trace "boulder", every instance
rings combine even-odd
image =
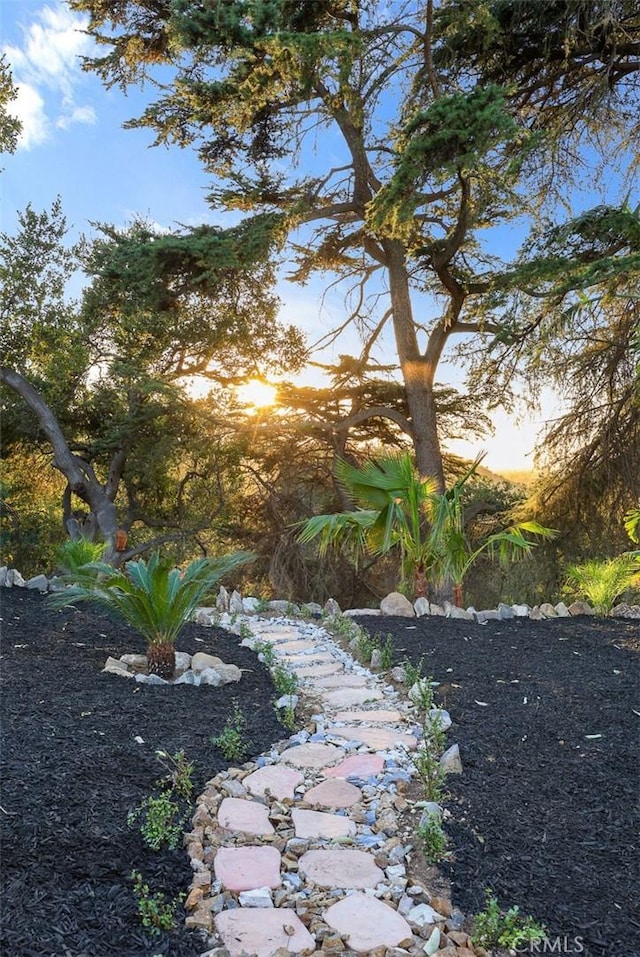
[[[103,669],[103,672],[112,673],[125,677],[133,678],[134,676],[132,672],[128,669],[126,664],[122,661],[109,656]]]
[[[540,611],[544,616],[546,618],[552,618],[559,617],[557,613],[554,606],[549,602],[545,602],[540,605]]]
[[[216,608],[218,612],[229,612],[229,601],[230,603],[229,595],[225,587],[221,585],[220,587],[218,596],[216,602]]]
[[[45,575],[41,574],[29,579],[26,583],[26,588],[34,590],[38,590],[43,593],[48,591],[49,583]]]
[[[565,603],[561,601],[554,606],[557,617],[570,617],[570,613],[568,608]]]
[[[207,627],[212,625],[215,621],[215,617],[218,613],[215,608],[201,607],[196,610],[195,618],[195,622],[199,625]]]
[[[421,617],[430,614],[430,608],[428,600],[425,597],[421,596],[415,600],[414,605],[414,609],[416,617]]]
[[[243,602],[242,597],[238,591],[234,590],[230,596],[228,610],[230,614],[243,614]]]
[[[7,582],[8,570],[8,566],[0,566],[0,587],[6,587]]]
[[[186,652],[176,651],[175,654],[175,670],[176,676],[179,676],[185,672],[190,668],[192,656]]]
[[[398,592],[392,592],[385,597],[381,602],[380,607],[381,614],[389,616],[394,616],[415,617],[415,612],[412,604],[405,596]]]
[[[25,587],[26,583],[23,577],[20,572],[16,569],[8,569],[7,575],[5,584],[9,587]]]
[[[440,605],[436,603],[430,603],[430,614],[434,616],[441,616],[441,617],[445,616],[445,612],[444,608]]]
[[[545,617],[541,610],[540,606],[536,605],[531,608],[529,614],[529,618],[532,620],[543,620]]]
[[[640,605],[630,605],[624,602],[616,605],[611,612],[611,616],[615,618],[625,618],[640,619]]]
[[[500,620],[500,615],[497,609],[489,609],[491,610],[474,611],[473,615],[477,623],[482,624],[490,620]]]
[[[336,616],[341,614],[341,610],[339,605],[337,601],[333,598],[329,598],[326,602],[324,606],[324,612],[328,617]]]
[[[586,615],[594,615],[595,613],[594,609],[586,602],[582,601],[574,601],[568,608],[569,613],[571,616]]]
[[[224,663],[221,659],[216,656],[202,652],[198,652],[191,658],[191,668],[195,674],[202,675],[204,671],[211,669],[217,672],[221,679],[218,683],[213,677],[206,681],[202,678],[202,683],[217,684],[224,684],[239,681],[242,675],[241,670],[234,665]]]
[[[452,725],[452,720],[448,711],[441,708],[434,708],[429,710],[429,718],[431,722],[438,723],[441,731],[447,731]]]
[[[500,602],[498,606],[498,612],[500,620],[509,620],[515,617],[516,613],[513,607],[502,602]]]
[[[254,613],[259,609],[261,605],[261,601],[255,597],[250,596],[242,599],[242,611],[247,614]]]
[[[473,621],[474,619],[474,613],[470,611],[466,610],[445,600],[444,607],[445,616],[451,619],[455,619]]]
[[[353,618],[363,616],[377,616],[381,615],[381,610],[373,608],[362,608],[358,609],[348,609],[343,612],[344,617]]]
[[[531,609],[527,604],[513,604],[512,607],[515,617],[528,617]]]

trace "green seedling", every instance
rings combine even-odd
[[[211,736],[211,743],[219,749],[228,761],[241,761],[247,754],[249,750],[249,743],[245,738],[246,727],[247,721],[242,711],[235,702],[232,716],[228,719],[221,733],[217,736]]]
[[[176,909],[185,897],[184,893],[179,894],[173,901],[167,901],[163,893],[152,894],[148,884],[144,882],[140,871],[133,870],[130,876],[134,883],[133,891],[136,898],[142,925],[150,930],[151,934],[157,935],[164,931],[172,930],[176,924]]]
[[[144,799],[139,806],[130,812],[127,819],[128,825],[132,826],[140,819],[140,832],[144,842],[151,850],[159,851],[164,847],[175,849],[180,843],[186,821],[186,815],[181,810],[179,804],[172,800],[170,794],[166,792],[155,796],[150,796]]]
[[[422,822],[418,829],[417,834],[421,849],[428,863],[435,864],[442,860],[445,856],[447,843],[447,838],[438,819],[434,816],[431,816]]]
[[[298,688],[298,679],[297,675],[291,672],[282,664],[277,664],[272,672],[273,681],[279,696],[295,694]]]
[[[518,906],[511,907],[507,912],[501,909],[495,896],[488,888],[486,894],[486,907],[475,916],[475,930],[472,936],[473,943],[485,948],[502,947],[513,950],[525,943],[532,943],[544,939],[546,935],[545,928],[530,917],[521,916]]]

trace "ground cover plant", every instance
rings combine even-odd
[[[272,708],[276,690],[266,667],[229,632],[187,624],[177,646],[186,652],[208,651],[246,670],[234,688],[148,686],[100,672],[108,655],[145,651],[143,638],[119,620],[89,605],[53,611],[39,594],[16,588],[1,590],[1,610],[3,735],[0,810],[3,897],[0,953],[17,957],[132,957],[155,954],[194,957],[205,949],[184,926],[184,910],[177,898],[187,890],[192,873],[183,847],[150,849],[141,830],[144,814],[129,824],[128,816],[152,796],[161,797],[158,781],[170,775],[182,779],[174,760],[180,751],[193,766],[193,793],[197,796],[206,780],[231,763],[209,740],[223,731],[239,706],[246,717],[244,740],[251,743],[250,759],[287,735]],[[176,802],[176,786],[167,791]]]
[[[464,774],[447,776],[448,808],[452,815],[445,826],[451,858],[438,865],[451,879],[454,902],[469,916],[485,910],[487,888],[508,911],[513,905],[545,926],[551,940],[589,957],[615,957],[640,954],[640,922],[633,885],[638,874],[638,796],[640,792],[639,707],[640,621],[583,616],[574,619],[489,621],[484,625],[436,617],[383,619],[358,618],[358,625],[375,635],[377,630],[393,637],[397,665],[407,660],[439,682],[435,700],[450,711],[454,724],[447,738],[459,744]],[[575,938],[581,938],[582,951],[576,950]]]

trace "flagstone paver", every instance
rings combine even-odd
[[[356,824],[347,817],[318,811],[294,808],[291,815],[295,830],[295,836],[299,838],[321,838],[330,839],[343,836],[348,837],[356,835]]]
[[[361,705],[368,701],[382,700],[384,696],[380,690],[375,688],[355,687],[351,687],[347,685],[346,687],[328,691],[322,691],[321,696],[326,705],[338,708],[346,708],[353,705]]]
[[[268,808],[264,805],[255,801],[238,798],[226,797],[222,802],[218,811],[218,823],[225,829],[262,836],[275,833],[274,829],[269,820]]]
[[[396,723],[402,721],[402,716],[400,712],[396,710],[372,710],[352,711],[344,711],[336,713],[332,718],[337,722],[341,721],[350,722],[356,721]]]
[[[327,909],[323,915],[324,920],[341,935],[348,936],[349,948],[360,953],[364,953],[386,947],[388,948],[410,946],[413,941],[411,927],[399,913],[383,902],[365,894],[354,894],[344,898]]]
[[[288,953],[296,955],[311,954],[315,949],[315,940],[291,908],[265,910],[238,909],[224,911],[215,917],[215,926],[222,940],[232,957],[248,954],[258,957],[270,957],[280,948],[284,948]]]
[[[370,727],[359,725],[351,727],[337,727],[331,726],[327,728],[327,733],[351,740],[359,741],[377,750],[401,747],[412,750],[417,747],[417,738],[410,734],[385,728]]]
[[[343,671],[344,666],[340,662],[319,664],[303,668],[293,668],[301,679],[308,678],[318,678],[334,674]]]
[[[280,870],[281,855],[276,848],[268,846],[244,846],[242,847],[222,847],[218,849],[214,861],[214,870],[216,879],[220,880],[225,889],[233,891],[251,890],[264,887],[277,888],[282,884]]]
[[[334,745],[318,743],[307,743],[284,750],[280,756],[282,762],[301,768],[322,768],[334,765],[343,758],[345,754],[344,750]]]
[[[326,778],[338,778],[361,777],[365,778],[382,772],[384,765],[384,761],[383,757],[377,754],[363,753],[359,753],[350,756],[336,766],[326,768],[323,773]]]
[[[284,663],[290,667],[302,669],[316,665],[331,664],[337,663],[335,658],[328,654],[310,654],[308,655],[288,655],[284,656]]]
[[[340,778],[333,778],[324,781],[307,791],[303,797],[303,803],[315,806],[320,806],[338,809],[345,809],[361,801],[363,796],[361,789]]]
[[[309,649],[315,649],[317,646],[315,642],[298,638],[294,640],[288,641],[276,647],[276,652],[280,654],[286,654],[290,653],[294,654],[298,654],[303,651]]]
[[[303,776],[299,771],[279,765],[273,765],[260,768],[250,774],[244,779],[243,784],[248,791],[255,796],[262,797],[269,791],[277,800],[288,799],[294,800],[295,788],[304,782]]]
[[[367,680],[365,676],[351,673],[345,673],[343,674],[337,674],[322,678],[315,683],[318,688],[331,689],[347,687],[350,688],[363,687],[367,685]]]
[[[335,850],[314,850],[306,851],[299,860],[299,872],[320,887],[334,889],[358,889],[373,888],[384,879],[384,873],[375,863],[373,856],[363,851],[349,849]]]

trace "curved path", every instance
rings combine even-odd
[[[244,643],[269,642],[278,660],[299,677],[299,692],[313,708],[312,731],[301,731],[252,762],[224,772],[209,781],[198,801],[187,846],[194,874],[187,901],[187,925],[210,934],[206,957],[283,957],[291,954],[430,955],[441,957],[471,957],[476,953],[462,927],[464,917],[448,900],[433,896],[423,882],[410,880],[409,867],[413,848],[411,831],[404,832],[400,816],[409,806],[404,795],[413,771],[411,752],[419,746],[420,731],[412,705],[401,698],[395,688],[355,662],[320,626],[296,620],[247,617],[242,620],[253,633]]]

